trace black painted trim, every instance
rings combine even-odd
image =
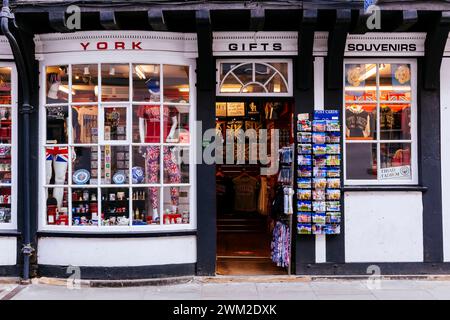
[[[345,193],[346,192],[380,192],[394,192],[401,191],[420,192],[424,193],[428,191],[428,187],[418,186],[346,186],[343,188]]]
[[[0,266],[0,277],[19,277],[20,275],[21,266],[17,265],[12,265],[14,266]]]
[[[0,237],[15,237],[20,238],[21,236],[21,232],[14,230],[0,230]]]
[[[38,231],[37,234],[38,238],[50,237],[65,238],[145,238],[168,237],[197,236],[197,231],[156,232],[118,232],[106,233],[85,232],[87,233],[79,232],[70,232],[48,231]]]
[[[195,275],[195,263],[188,264],[177,264],[163,265],[147,266],[125,267],[80,267],[80,275],[81,279],[90,280],[123,280],[142,279],[163,278],[170,277],[191,276]],[[67,278],[74,273],[67,273],[68,266],[40,265],[38,267],[38,273],[40,277],[63,278]]]
[[[338,235],[334,235],[326,236],[326,262],[341,263],[345,263],[345,210],[344,199],[342,199],[342,213],[340,229],[341,233]],[[324,87],[324,103],[325,109],[332,110],[339,110],[341,115],[343,108],[343,94],[344,90],[343,75],[343,66],[344,60],[339,59],[339,65],[334,64],[334,71],[340,74],[340,79],[334,88],[327,86]],[[330,68],[332,67],[329,54],[325,59],[324,78],[324,83],[328,83],[329,81],[328,77]],[[342,182],[343,178],[341,178]]]
[[[301,264],[297,266],[297,275],[324,275],[329,276],[333,275],[346,276],[351,275],[364,276],[369,276],[373,274],[373,271],[368,273],[368,268],[372,266],[379,267],[381,272],[380,276],[387,275],[446,275],[450,274],[450,263],[425,263],[421,262],[387,263],[374,262],[372,263],[343,263],[335,264],[331,263],[319,264]]]
[[[428,188],[428,192],[424,193],[422,198],[423,204],[423,224],[424,258],[424,262],[443,262],[443,232],[442,209],[442,198],[441,147],[440,108],[441,104],[440,97],[440,87],[439,83],[436,90],[427,90],[423,84],[426,71],[425,57],[418,59],[418,135],[419,157],[418,161],[419,165],[419,184]]]
[[[196,275],[207,276],[215,275],[216,271],[216,241],[217,237],[216,196],[216,166],[203,163],[203,158],[202,154],[197,154],[198,160],[196,177],[197,175],[197,229],[198,233],[197,240],[197,256]],[[216,83],[215,78],[216,74],[215,59],[212,53],[212,39],[211,18],[207,10],[196,11],[198,56],[197,63],[197,121],[201,122],[202,128],[197,133],[197,139],[198,143],[203,143],[202,138],[205,131],[211,128],[215,128],[215,98]],[[203,153],[204,147],[198,145],[197,150]]]
[[[306,89],[302,90],[298,82],[306,79],[306,83],[314,83],[314,69],[313,60],[312,60],[306,64],[302,61],[302,55],[293,60],[293,69],[298,73],[305,72],[305,77],[301,78],[297,76],[294,76],[294,89],[295,109],[294,114],[296,120],[296,115],[302,113],[312,113],[314,110],[314,86],[310,86]],[[315,263],[315,235],[297,235],[297,220],[294,218],[292,229],[292,263],[294,267],[290,271],[296,272],[297,265],[301,263]],[[297,179],[297,164],[295,161],[294,178],[295,182]],[[311,71],[303,71],[299,64],[304,67]],[[303,49],[299,46],[299,52]],[[299,36],[300,38],[302,36],[300,31]],[[306,42],[300,42],[299,45],[304,43]],[[297,154],[297,150],[295,150],[295,154]],[[294,149],[297,149],[296,144]],[[312,65],[308,66],[310,62]]]

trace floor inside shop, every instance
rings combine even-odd
[[[277,267],[270,259],[271,250],[270,245],[272,236],[267,228],[267,220],[254,214],[249,214],[244,216],[242,214],[231,214],[218,217],[218,235],[217,258],[217,275],[282,275],[287,273],[286,269]]]
[[[261,187],[264,185],[276,187],[277,175],[264,177],[261,176],[261,166],[256,164],[248,164],[242,165],[226,164],[216,166],[217,214],[217,265],[216,274],[221,275],[287,275],[287,268],[277,267],[271,258],[271,249],[272,233],[274,221],[269,208],[261,211]],[[285,144],[290,143],[291,104],[273,104],[268,107],[265,103],[258,103],[259,114],[242,117],[217,117],[216,128],[225,136],[227,130],[235,130],[241,128],[245,130],[249,128],[262,129],[282,129]],[[240,212],[236,193],[240,193],[236,186],[237,181],[242,178],[250,181],[257,181],[257,187],[253,198],[256,203],[254,210],[248,207]],[[255,105],[249,107],[253,102],[246,102],[246,109],[255,111]],[[269,194],[265,201],[270,208],[271,197]],[[277,108],[278,114],[273,113],[273,105]],[[270,116],[266,113],[269,109]],[[248,150],[248,142],[245,149]]]

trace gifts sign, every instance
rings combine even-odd
[[[340,113],[336,110],[315,111],[311,120],[310,114],[299,114],[297,122],[297,230],[300,235],[340,234],[340,230],[342,203],[342,164],[341,151],[342,147]]]

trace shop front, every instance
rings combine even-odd
[[[338,10],[299,10],[301,17],[292,11],[266,7],[263,23],[258,12],[246,16],[239,10],[147,11],[149,27],[145,27],[139,14],[108,12],[98,16],[83,14],[83,29],[70,33],[54,11],[34,34],[18,34],[32,85],[32,104],[29,154],[24,151],[21,85],[9,47],[0,53],[0,275],[19,275],[22,263],[21,236],[30,227],[32,276],[67,277],[75,272],[85,279],[136,279],[191,275],[367,275],[378,271],[382,274],[414,274],[449,273],[449,232],[446,206],[448,149],[446,145],[446,79],[450,76],[447,58],[443,59],[440,81],[434,77],[442,55],[437,48],[448,40],[437,23],[435,32],[427,31],[422,20],[403,30],[390,26],[378,32],[356,32],[361,16],[345,14]],[[23,189],[30,187],[30,221],[25,221]],[[17,20],[26,26],[25,16],[36,19],[31,11],[18,9]],[[25,163],[31,167],[30,182],[20,180]],[[230,13],[237,22],[232,29],[223,19]]]

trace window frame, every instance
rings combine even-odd
[[[18,161],[18,94],[18,77],[16,68],[14,63],[10,62],[0,62],[0,67],[7,67],[11,68],[11,105],[0,105],[0,107],[10,107],[12,111],[11,116],[12,121],[11,144],[11,153],[12,157],[11,162],[11,176],[12,174],[11,184],[0,184],[0,186],[11,187],[11,219],[10,223],[0,223],[0,231],[4,231],[17,230],[18,226],[18,216],[17,212],[18,206],[18,179],[17,175]],[[0,144],[1,146],[6,144]]]
[[[351,186],[359,186],[363,185],[372,186],[385,186],[418,185],[419,181],[418,164],[418,123],[417,100],[417,59],[402,59],[396,58],[392,59],[380,58],[356,58],[354,59],[344,59],[343,70],[343,105],[342,109],[343,135],[343,175],[344,185]],[[381,104],[380,95],[380,86],[378,74],[377,75],[377,101],[358,101],[358,104],[365,105],[372,105],[376,104],[377,109],[377,120],[376,118],[377,134],[376,139],[367,141],[347,140],[346,133],[346,123],[345,119],[346,111],[345,77],[346,77],[345,71],[346,65],[353,64],[409,64],[411,68],[411,101],[408,103],[411,107],[411,139],[407,140],[385,140],[381,139],[380,123],[379,114]],[[380,145],[384,143],[411,143],[411,167],[412,175],[410,180],[402,179],[381,180],[379,177],[379,172],[381,161]],[[347,144],[362,143],[376,144],[377,152],[377,179],[370,180],[364,179],[347,179],[347,165],[346,158]],[[401,103],[395,102],[388,102],[394,104],[406,104],[405,102]]]
[[[216,59],[216,96],[239,97],[293,97],[293,64],[291,59],[268,59],[256,58],[254,59]],[[287,82],[287,92],[279,93],[270,92],[258,93],[237,93],[221,92],[221,81],[220,79],[221,75],[220,70],[220,66],[224,63],[235,63],[239,64],[256,63],[287,63],[287,79],[285,79]]]
[[[75,185],[70,178],[63,187],[68,189],[69,226],[47,225],[45,170],[39,170],[39,210],[38,227],[39,231],[58,231],[78,233],[111,233],[118,232],[123,233],[181,231],[195,231],[197,226],[196,153],[196,97],[195,74],[196,64],[195,59],[184,57],[180,54],[166,55],[159,53],[154,53],[149,58],[148,54],[136,53],[118,54],[114,52],[94,52],[81,55],[75,52],[67,54],[47,54],[40,62],[40,71],[39,150],[39,168],[45,168],[46,131],[46,106],[68,105],[69,115],[69,123],[72,124],[72,116],[71,107],[76,106],[98,106],[97,123],[99,130],[97,143],[80,144],[72,142],[72,127],[68,133],[68,143],[63,145],[71,148],[75,146],[82,147],[97,146],[99,151],[102,146],[126,146],[130,148],[141,145],[153,145],[149,143],[132,143],[132,114],[134,106],[145,105],[174,106],[180,105],[189,107],[189,119],[190,135],[189,144],[173,143],[157,143],[162,147],[170,144],[176,146],[189,148],[189,183],[177,184],[169,184],[173,186],[184,186],[189,188],[189,224],[163,224],[163,216],[164,206],[162,189],[170,186],[164,183],[162,175],[158,184],[151,185],[159,188],[160,209],[159,207],[160,224],[154,225],[102,226],[100,222],[98,226],[73,226],[71,216],[71,190],[75,189],[92,188],[97,189],[97,199],[99,206],[99,217],[101,213],[101,190],[110,187],[128,189],[131,193],[134,188],[148,188],[149,184],[131,184],[132,153],[130,154],[129,163],[128,183],[120,185],[113,184],[109,185],[101,183],[102,173],[99,153],[98,183],[93,185]],[[164,102],[163,93],[159,102],[133,102],[133,73],[132,66],[136,64],[148,65],[152,64],[185,66],[189,68],[189,103],[182,103]],[[46,97],[46,70],[47,66],[67,65],[69,72],[69,89],[72,85],[71,66],[82,64],[95,64],[98,68],[98,100],[94,102],[72,102],[71,89],[67,103],[47,104]],[[129,64],[129,96],[127,101],[102,101],[101,70],[101,64]],[[127,140],[119,141],[104,141],[102,130],[104,111],[104,107],[127,106]],[[162,67],[160,73],[162,94],[163,92],[163,72]],[[71,160],[68,165],[68,174],[73,173]],[[129,208],[133,206],[130,193]],[[162,160],[160,164],[161,172],[163,165]],[[55,144],[54,146],[61,146],[61,144]],[[130,210],[129,215],[133,214]]]

